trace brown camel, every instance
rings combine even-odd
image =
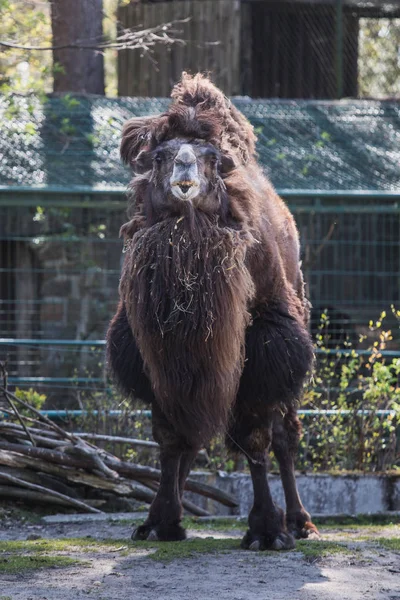
[[[120,304],[108,331],[108,363],[119,388],[132,399],[139,398],[152,405],[153,433],[160,446],[161,482],[145,523],[133,531],[134,540],[184,540],[186,531],[180,525],[182,510],[181,499],[186,478],[196,454],[217,432],[225,431],[228,446],[247,455],[254,488],[254,503],[249,516],[249,528],[241,545],[251,549],[281,549],[294,547],[294,537],[306,537],[316,529],[299,499],[294,472],[294,458],[301,427],[295,411],[313,362],[313,348],[307,328],[309,313],[300,266],[298,234],[293,217],[255,161],[255,135],[249,122],[206,77],[183,74],[181,82],[173,88],[171,105],[167,112],[158,116],[133,118],[124,125],[121,158],[132,166],[134,174],[130,189],[129,221],[121,229],[127,251],[120,284]],[[266,454],[271,446],[279,463],[286,501],[286,514],[273,502],[267,480]]]

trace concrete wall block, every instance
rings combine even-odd
[[[393,476],[392,479],[391,486],[392,490],[391,505],[391,510],[398,511],[400,511],[400,476]]]
[[[299,474],[297,480],[300,495],[305,508],[312,514],[338,515],[343,514],[374,514],[392,510],[400,510],[400,476],[370,475],[359,475]],[[231,509],[196,495],[190,495],[192,500],[215,515],[238,514],[242,516],[247,516],[252,507],[253,499],[253,489],[250,475],[245,473],[235,473],[229,474],[221,472],[214,474],[202,472],[197,472],[190,475],[204,482],[213,485],[235,497],[239,505],[238,509]],[[285,502],[281,481],[279,475],[269,475],[269,482],[272,495],[275,502],[284,508]]]

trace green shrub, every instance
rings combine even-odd
[[[315,373],[306,391],[302,407],[308,409],[334,409],[338,414],[321,414],[302,417],[304,432],[300,447],[298,467],[305,470],[346,470],[379,471],[399,468],[399,444],[398,431],[400,411],[400,358],[386,359],[383,352],[392,340],[391,331],[383,329],[382,325],[386,314],[382,313],[380,318],[375,324],[370,322],[370,331],[377,336],[364,354],[354,349],[348,341],[345,346],[345,352],[329,352],[326,347],[327,341],[324,335],[329,319],[326,313],[322,315],[320,331],[317,341],[317,346],[320,350]],[[393,310],[393,314],[399,319],[400,311]],[[391,411],[383,414],[378,411]]]

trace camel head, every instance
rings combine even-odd
[[[177,138],[159,144],[153,151],[142,150],[136,158],[133,167],[137,173],[148,173],[150,185],[157,190],[158,203],[178,210],[189,203],[194,207],[210,212],[218,211],[220,192],[225,189],[223,182],[223,176],[234,167],[232,159],[221,154],[219,150],[209,143],[202,141],[193,141]]]

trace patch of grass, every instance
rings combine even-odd
[[[45,556],[38,554],[23,556],[16,554],[11,554],[7,556],[0,556],[0,573],[5,573],[9,574],[20,573],[23,571],[34,569],[44,568],[65,567],[78,564],[83,564],[82,561],[63,556]],[[7,597],[2,596],[1,598],[5,600]]]
[[[9,541],[0,541],[0,558],[2,552],[16,553],[21,551],[26,552],[64,552],[78,549],[82,551],[102,551],[105,546],[108,551],[114,551],[120,548],[122,544],[125,549],[127,540],[122,540],[108,539],[98,540],[87,538],[58,538],[54,539],[25,540]]]
[[[80,564],[81,565],[89,564],[84,561],[66,556],[62,556],[51,554],[53,553],[74,551],[78,550],[85,551],[99,551],[105,547],[110,551],[115,550],[121,545],[119,540],[104,540],[100,541],[88,539],[71,538],[69,539],[50,539],[7,541],[0,541],[0,573],[18,573],[26,570],[44,568],[59,567],[63,567]]]
[[[212,519],[205,521],[191,517],[185,517],[182,521],[182,526],[187,529],[204,531],[208,530],[217,531],[232,531],[236,530],[244,532],[247,528],[247,518],[229,519],[230,518],[222,519]]]
[[[311,562],[335,554],[354,554],[354,550],[349,549],[346,545],[337,542],[314,540],[298,540],[296,543],[296,550],[300,550],[303,554],[307,561]]]
[[[131,542],[130,548],[152,549],[156,550],[148,556],[152,559],[165,562],[169,562],[176,559],[190,558],[199,554],[210,553],[223,553],[238,550],[240,550],[240,540],[236,539],[222,539],[207,538],[203,539],[194,539],[181,542]]]
[[[384,525],[400,525],[400,516],[384,515],[376,514],[378,515],[367,515],[347,516],[339,515],[336,517],[321,517],[312,521],[318,526],[339,528],[343,526],[355,528],[361,526]]]
[[[149,558],[165,562],[169,562],[176,559],[191,558],[199,554],[210,553],[225,553],[240,550],[240,539],[217,539],[211,538],[188,540],[184,542],[161,542],[132,542],[129,547],[144,549],[155,549],[153,553],[149,554]],[[346,545],[329,541],[325,542],[321,541],[301,540],[296,542],[296,549],[287,552],[301,551],[306,559],[311,562],[335,554],[354,554],[355,550],[350,550]],[[270,557],[278,557],[283,553],[274,551],[265,551],[261,553]]]
[[[385,549],[393,552],[400,553],[400,538],[398,537],[396,538],[368,538],[367,541],[369,541],[379,545],[381,547]]]

